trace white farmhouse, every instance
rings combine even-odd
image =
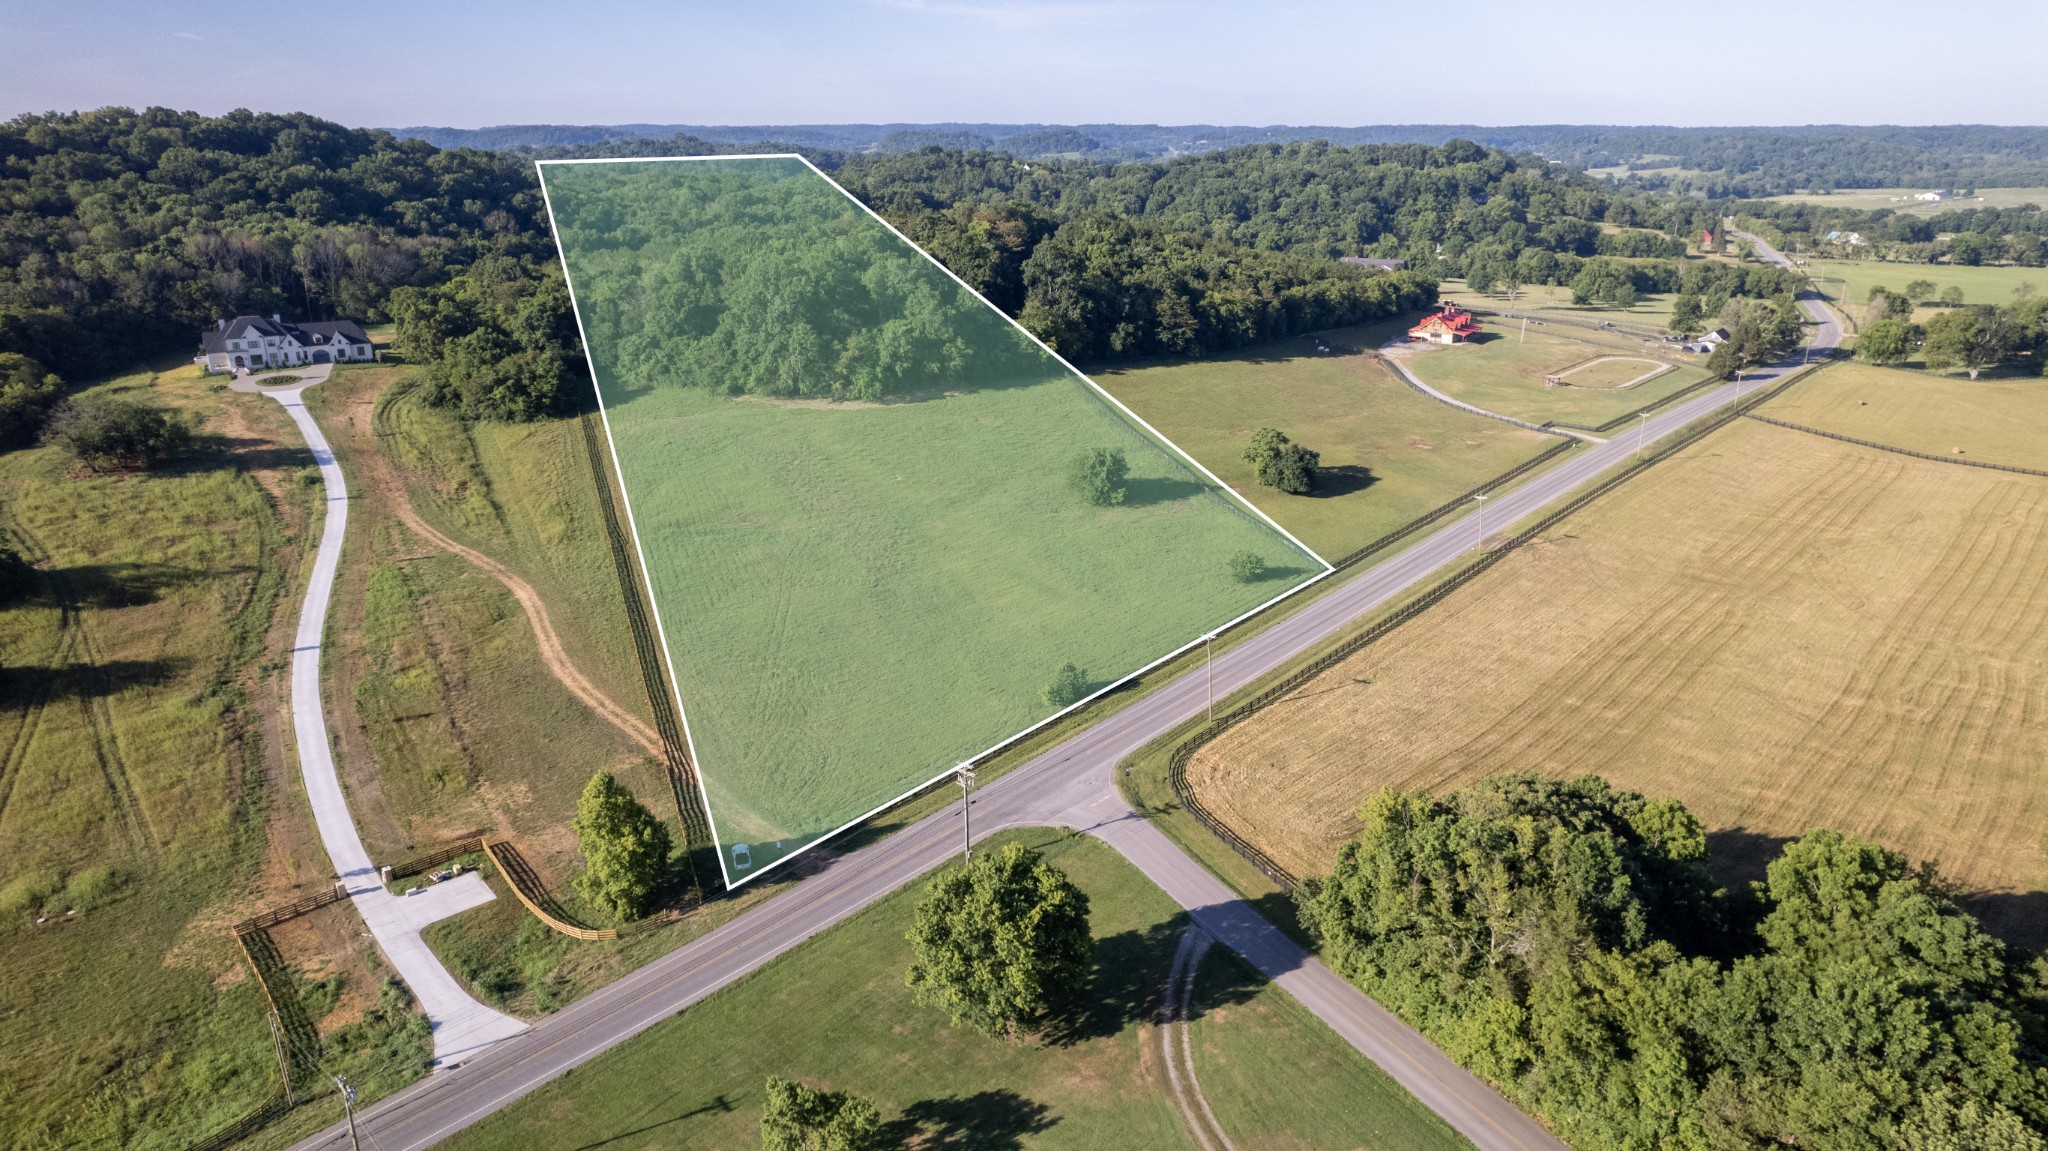
[[[208,373],[250,371],[319,364],[372,362],[377,358],[374,346],[359,325],[350,320],[287,322],[274,313],[271,317],[245,316],[219,321],[215,330],[203,333],[200,354],[194,358]]]

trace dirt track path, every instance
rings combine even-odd
[[[376,491],[395,517],[411,532],[434,545],[460,557],[492,576],[512,594],[532,627],[542,664],[568,691],[600,717],[659,759],[664,755],[659,736],[649,724],[608,697],[580,671],[566,651],[538,592],[506,565],[448,537],[428,524],[413,507],[408,490],[380,449],[357,453],[366,486]]]

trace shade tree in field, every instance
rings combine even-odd
[[[1700,297],[1696,293],[1682,292],[1673,299],[1673,309],[1668,325],[1668,331],[1682,338],[1688,338],[1701,332],[1705,325],[1705,314]]]
[[[1930,280],[1923,278],[1917,278],[1905,284],[1904,293],[1905,298],[1915,303],[1923,303],[1932,301],[1935,297],[1936,285]]]
[[[764,1109],[760,1127],[763,1151],[867,1151],[875,1146],[880,1123],[880,1111],[872,1100],[850,1094],[816,1089],[778,1076],[768,1076],[764,1088]]]
[[[1085,670],[1070,662],[1061,665],[1041,693],[1042,700],[1048,706],[1063,709],[1088,696],[1092,684]]]
[[[1242,456],[1243,460],[1252,466],[1259,484],[1292,494],[1305,494],[1313,490],[1320,454],[1293,442],[1284,433],[1272,428],[1261,428],[1256,431]]]
[[[622,921],[640,918],[648,911],[652,896],[669,872],[672,841],[668,828],[607,771],[594,774],[579,799],[574,825],[585,861],[585,869],[576,881],[579,891]]]
[[[1384,790],[1364,808],[1360,837],[1343,847],[1329,876],[1304,881],[1297,898],[1329,964],[1552,1125],[1570,1145],[1590,1151],[1651,1147],[1690,1151],[1769,1148],[2036,1147],[2048,1125],[2048,1022],[2041,964],[2011,953],[1958,908],[1939,876],[1863,839],[1819,829],[1787,844],[1750,897],[1731,896],[1708,877],[1705,828],[1682,804],[1617,790],[1592,776],[1569,781],[1503,774],[1444,796]]]
[[[1980,305],[1974,308],[1949,310],[1928,320],[1922,349],[1923,359],[1929,368],[1939,371],[1962,369],[1974,381],[1982,370],[1995,366],[2022,343],[2025,334],[2008,309]]]
[[[1901,319],[1885,319],[1867,326],[1858,337],[1855,352],[1858,358],[1871,363],[1887,365],[1901,363],[1909,357],[1913,349],[1913,327]]]
[[[1965,293],[1959,285],[1951,285],[1941,290],[1939,299],[1944,306],[1952,308],[1959,308],[1965,303]]]
[[[1241,551],[1232,555],[1228,561],[1227,566],[1232,578],[1240,583],[1255,583],[1265,578],[1269,568],[1264,558],[1252,551]]]
[[[1093,951],[1088,897],[1064,875],[1020,843],[981,853],[964,867],[949,867],[932,878],[918,904],[909,934],[913,957],[906,979],[916,1003],[945,1011],[956,1025],[963,1023],[990,1037],[1013,1037],[1039,1029],[1056,1007],[1068,1002],[1087,987]]]
[[[161,463],[186,450],[193,441],[193,430],[182,414],[150,404],[90,393],[57,405],[48,417],[43,433],[45,441],[62,447],[89,470],[97,472],[142,470]]]
[[[1068,462],[1068,485],[1089,503],[1099,507],[1121,506],[1127,496],[1129,475],[1128,461],[1122,449],[1097,447],[1080,452]]]

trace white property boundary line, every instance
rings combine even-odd
[[[670,684],[725,886],[729,890],[772,871],[881,812],[955,775],[952,766],[734,881],[730,874],[680,687],[660,605],[644,553],[597,372],[542,168],[551,165],[622,164],[781,159],[798,161],[880,224],[911,250],[924,257],[973,298],[979,300],[1117,410],[1311,558],[1323,565],[1323,571],[1257,606],[962,761],[976,763],[1041,730],[1065,716],[1330,576],[1336,568],[1051,348],[799,153],[658,157],[611,157],[535,161],[546,213],[555,239],[600,413],[636,553],[660,641],[671,670]]]

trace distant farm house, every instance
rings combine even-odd
[[[1681,345],[1685,351],[1704,354],[1711,353],[1713,349],[1730,338],[1730,333],[1725,329],[1716,329],[1699,337],[1695,340]]]
[[[1445,304],[1440,311],[1429,316],[1409,330],[1408,337],[1412,340],[1442,344],[1452,344],[1468,340],[1480,331],[1479,324],[1471,314],[1451,304]]]
[[[1939,202],[1948,198],[1947,194],[1939,191],[1928,191],[1916,195],[1912,198],[1917,201],[1928,202]]]
[[[1340,262],[1387,271],[1399,270],[1405,266],[1405,260],[1394,258],[1377,258],[1349,256],[1340,258]]]
[[[322,364],[371,362],[376,359],[375,348],[360,326],[351,320],[287,322],[274,313],[271,317],[245,316],[219,321],[215,330],[202,334],[200,354],[194,358],[209,374]]]

